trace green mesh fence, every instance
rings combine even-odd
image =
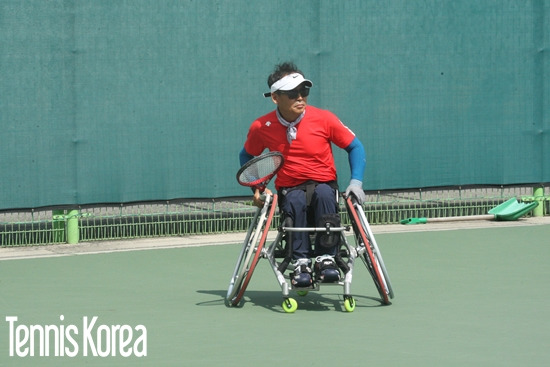
[[[0,247],[23,246],[94,241],[194,235],[246,231],[256,209],[248,196],[233,198],[193,200],[178,200],[162,202],[149,202],[113,205],[84,206],[67,209],[61,208],[33,209],[14,212],[0,212]],[[421,189],[402,191],[388,191],[368,192],[364,206],[369,222],[374,225],[381,224],[397,224],[404,218],[419,217],[434,218],[441,217],[482,215],[509,198],[515,197],[526,202],[538,200],[542,203],[542,215],[550,215],[550,185],[542,186],[543,196],[535,197],[533,187],[494,187]],[[72,219],[77,221],[76,241],[69,238],[68,222]],[[350,223],[342,202],[341,215],[344,222]],[[275,219],[274,227],[279,224]]]
[[[420,189],[401,192],[383,192],[371,193],[367,196],[365,211],[370,223],[375,224],[393,224],[398,223],[403,219],[417,217],[433,218],[462,216],[485,215],[491,209],[514,196],[526,202],[535,200],[532,187],[502,187],[455,188],[435,189]],[[545,215],[549,213],[547,199],[543,205],[545,205]]]

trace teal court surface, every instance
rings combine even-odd
[[[13,249],[0,247],[0,366],[341,366],[550,366],[550,266],[550,219],[530,218],[511,223],[485,222],[408,226],[372,226],[396,292],[391,306],[381,306],[372,279],[361,262],[356,264],[352,288],[357,305],[353,313],[344,312],[341,287],[326,287],[298,298],[298,310],[293,314],[284,313],[281,306],[281,291],[266,260],[260,260],[240,308],[226,308],[224,298],[241,245],[244,234],[94,243]]]

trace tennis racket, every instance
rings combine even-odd
[[[270,181],[283,165],[284,161],[282,153],[276,151],[272,151],[253,158],[242,166],[237,173],[236,177],[239,184],[245,186],[251,187],[255,189],[259,189],[261,193],[264,191]]]

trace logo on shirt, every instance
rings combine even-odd
[[[269,127],[271,124],[271,123],[272,122],[268,121],[264,124]]]

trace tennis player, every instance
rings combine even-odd
[[[285,225],[297,227],[325,227],[327,222],[332,226],[340,226],[339,208],[337,198],[338,187],[336,170],[331,143],[348,152],[351,176],[345,195],[352,194],[361,204],[365,198],[362,184],[366,161],[364,147],[352,131],[342,123],[336,115],[331,112],[306,104],[312,84],[292,62],[286,62],[277,65],[267,81],[270,89],[264,96],[270,98],[276,106],[276,109],[252,122],[244,146],[239,155],[241,166],[254,157],[266,150],[283,152],[285,163],[276,176],[275,185],[279,198],[279,208],[286,219]],[[314,251],[312,251],[309,234],[304,232],[291,232],[292,259],[295,270],[290,279],[295,287],[309,287],[313,281],[311,257],[315,257],[315,275],[321,282],[333,282],[340,280],[340,272],[335,259],[339,245],[339,236],[316,235]],[[254,195],[254,203],[259,206],[263,206],[258,189]]]

